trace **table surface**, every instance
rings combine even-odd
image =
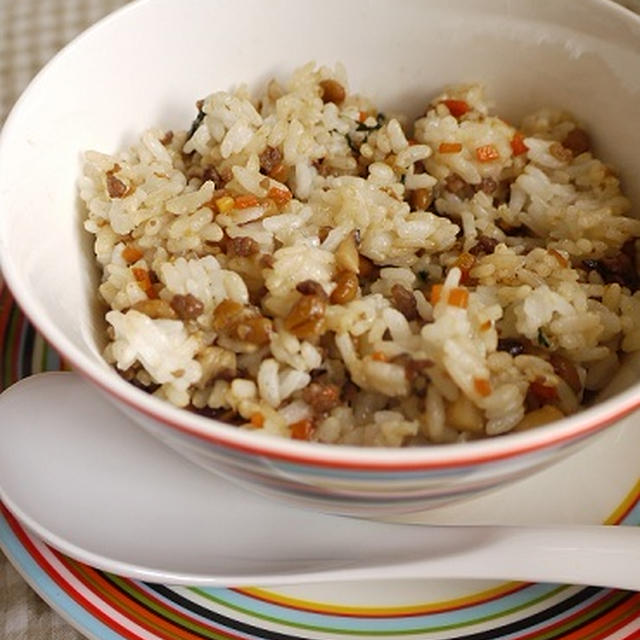
[[[0,125],[4,120],[13,103],[39,69],[61,48],[77,34],[102,17],[124,4],[127,0],[0,0]],[[0,552],[0,640],[77,640],[84,637],[66,623],[33,592]],[[618,0],[626,6],[640,12],[640,0]]]

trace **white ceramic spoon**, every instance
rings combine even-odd
[[[373,522],[332,516],[293,508],[246,491],[187,462],[133,424],[74,374],[50,373],[29,378],[13,386],[0,397],[0,498],[24,524],[51,546],[87,564],[128,577],[163,583],[218,586],[292,584],[330,581],[413,578],[482,578],[584,584],[640,590],[640,528],[605,526],[428,526]],[[180,551],[187,542],[207,552],[191,556]]]

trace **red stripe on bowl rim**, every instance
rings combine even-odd
[[[487,439],[464,443],[407,449],[360,447],[303,442],[273,437],[256,438],[251,432],[240,430],[215,420],[187,412],[134,387],[114,374],[111,385],[95,372],[96,366],[89,358],[78,353],[69,340],[54,324],[37,319],[46,319],[46,314],[26,296],[20,295],[20,278],[9,263],[2,265],[6,285],[30,322],[72,367],[108,395],[148,418],[180,433],[251,456],[264,456],[282,462],[328,469],[334,468],[355,471],[405,472],[455,468],[489,464],[557,447],[593,434],[640,407],[640,390],[635,388],[623,392],[624,401],[611,399],[583,412],[566,418],[553,425],[543,426],[531,431],[507,435],[499,439]],[[558,424],[564,424],[564,428],[558,434]],[[220,432],[212,434],[212,428]]]

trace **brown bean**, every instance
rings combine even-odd
[[[476,244],[468,251],[472,255],[477,256],[482,253],[489,254],[493,253],[498,243],[498,240],[484,235],[479,235]]]
[[[284,328],[299,338],[310,338],[320,334],[323,326],[326,307],[326,301],[322,297],[314,295],[303,295],[300,299],[294,306],[284,320]]]
[[[242,304],[229,299],[225,299],[214,309],[212,327],[217,331],[226,331],[237,322],[244,308]]]
[[[178,294],[173,296],[170,305],[171,307],[179,317],[184,320],[194,319],[201,315],[204,309],[204,305],[201,300],[191,294],[182,295]]]
[[[110,172],[107,172],[106,179],[107,191],[110,198],[121,198],[125,196],[129,190],[128,187],[125,183]]]
[[[412,211],[426,211],[433,201],[433,194],[431,190],[426,188],[422,188],[411,191],[409,194],[409,202]]]
[[[230,300],[223,300],[214,311],[212,324],[214,329],[235,339],[259,345],[269,342],[272,326],[271,320],[262,316],[256,309],[248,308],[237,302]]]
[[[327,297],[326,293],[321,285],[316,281],[309,279],[304,281],[299,282],[296,286],[296,290],[304,295],[314,295],[326,299]]]
[[[391,289],[391,294],[395,307],[404,315],[407,320],[411,321],[417,319],[419,316],[417,309],[417,303],[414,295],[412,291],[399,284],[394,284]]]
[[[224,168],[219,170],[219,173],[224,184],[226,184],[232,180],[234,176],[231,167],[228,166]]]
[[[340,404],[340,390],[338,386],[334,384],[324,384],[316,382],[311,382],[302,392],[302,397],[305,402],[310,405],[315,412],[320,413],[327,413],[336,406]]]
[[[153,319],[163,318],[166,319],[175,319],[177,316],[173,308],[165,300],[159,299],[146,299],[138,302],[132,306],[132,309],[148,316]]]
[[[331,292],[330,301],[333,304],[345,304],[355,298],[358,292],[359,284],[358,278],[356,274],[350,271],[341,271],[336,278],[336,288]]]
[[[445,180],[445,188],[462,199],[471,199],[475,193],[474,187],[457,174],[452,172]]]
[[[240,236],[232,239],[229,245],[229,254],[243,257],[247,257],[255,254],[259,252],[260,248],[258,244],[254,239],[249,237]]]
[[[584,129],[576,127],[570,131],[565,138],[562,143],[563,146],[570,150],[574,157],[591,150],[591,142],[590,137]]]
[[[346,96],[346,92],[343,86],[335,80],[331,79],[320,81],[319,85],[321,89],[321,96],[324,103],[331,102],[335,104],[339,104],[343,102]]]
[[[481,180],[480,187],[480,191],[488,195],[492,195],[497,190],[498,186],[497,182],[493,178],[489,177],[486,177]]]
[[[258,345],[262,345],[269,342],[272,328],[271,320],[257,314],[242,320],[235,326],[235,333],[238,339]]]
[[[222,189],[226,183],[215,167],[213,165],[209,165],[204,168],[202,175],[203,182],[210,181],[214,182],[216,189]]]
[[[358,273],[362,278],[367,279],[375,279],[377,276],[379,271],[376,265],[370,259],[360,254],[358,255],[359,261]]]
[[[562,144],[558,142],[553,142],[549,147],[549,152],[553,157],[562,162],[568,163],[572,160],[573,154],[570,149],[567,148]]]
[[[289,176],[290,170],[288,166],[281,162],[276,165],[273,168],[268,174],[272,179],[282,183],[286,182]]]
[[[269,175],[273,170],[282,160],[282,152],[276,147],[267,146],[265,150],[259,155],[260,167],[265,174]]]
[[[337,305],[343,305],[353,300],[358,296],[360,291],[359,288],[360,282],[358,277],[355,273],[348,271],[343,271],[336,275],[334,279],[336,285],[330,296],[330,303]]]

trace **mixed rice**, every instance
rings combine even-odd
[[[640,349],[640,303],[635,255],[640,221],[628,216],[630,206],[612,169],[593,156],[589,134],[567,113],[542,109],[516,127],[491,113],[480,86],[452,86],[426,104],[425,114],[413,122],[377,110],[367,99],[349,92],[344,70],[307,65],[296,71],[285,86],[274,79],[256,100],[244,86],[233,92],[216,92],[198,103],[198,114],[189,131],[147,130],[135,146],[114,156],[88,151],[79,190],[87,208],[86,229],[95,235],[95,253],[103,275],[98,293],[108,306],[106,359],[130,382],[180,407],[251,430],[326,443],[396,446],[462,441],[531,428],[580,410],[611,377],[624,354]]]

